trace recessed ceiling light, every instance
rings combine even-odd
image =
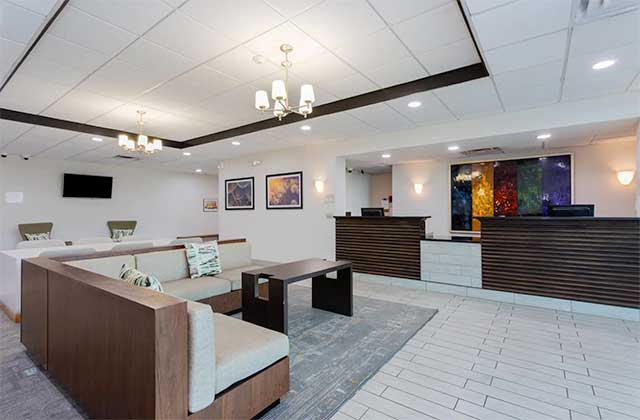
[[[195,169],[196,174],[197,173],[201,173],[202,171],[202,169]]]
[[[261,55],[256,55],[252,57],[252,61],[256,64],[261,64],[265,62],[265,57]]]
[[[450,151],[455,151],[459,149],[459,146],[455,146],[455,145],[453,146],[449,146],[448,149]]]
[[[183,155],[186,156],[191,156],[191,152],[183,152]]]
[[[90,140],[97,142],[102,142],[103,140],[102,138],[96,137],[92,137],[92,139]]]
[[[304,125],[300,127],[300,130],[305,131],[307,131],[311,130],[311,126],[308,125]]]
[[[239,146],[241,143],[238,141],[233,141],[231,144],[235,146]]]
[[[539,140],[545,140],[551,138],[551,134],[549,133],[543,133],[537,136],[538,141]]]
[[[410,108],[416,108],[421,106],[421,102],[419,101],[410,101],[407,106]]]
[[[594,64],[592,67],[592,69],[596,70],[600,70],[605,69],[614,65],[617,62],[614,60],[604,60]]]
[[[382,154],[381,157],[386,159],[391,157],[391,154],[385,153],[386,154]]]

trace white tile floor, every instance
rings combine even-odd
[[[516,419],[606,420],[640,419],[640,323],[456,296],[364,282],[355,282],[354,293],[372,298],[396,301],[439,309],[439,313],[348,401],[340,409],[332,420],[449,419],[511,420]]]

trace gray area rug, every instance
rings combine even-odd
[[[436,310],[354,296],[354,314],[351,318],[311,308],[311,288],[298,286],[290,286],[289,321],[291,384],[290,391],[280,404],[263,415],[262,420],[289,419],[327,419],[371,376],[389,359],[435,314]],[[36,368],[19,341],[19,326],[0,313],[0,419],[74,419],[87,418],[86,414],[41,370]]]

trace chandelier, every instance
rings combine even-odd
[[[290,106],[288,90],[289,68],[293,65],[288,56],[293,51],[293,47],[288,44],[282,44],[279,49],[284,53],[285,59],[280,63],[284,70],[284,80],[276,80],[272,81],[271,97],[275,103],[272,109],[270,105],[267,92],[264,90],[257,90],[255,96],[255,108],[262,112],[271,111],[279,120],[291,113],[302,115],[306,118],[312,111],[312,105],[315,101],[315,95],[311,84],[303,84],[300,88],[300,97],[298,106]]]
[[[146,154],[152,154],[162,150],[163,146],[161,140],[157,139],[150,140],[146,135],[142,134],[142,129],[144,124],[143,117],[146,113],[144,111],[138,110],[138,133],[137,140],[129,139],[126,134],[120,134],[118,137],[118,145],[126,151],[135,152],[143,152]]]

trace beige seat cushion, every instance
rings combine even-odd
[[[111,257],[80,260],[65,262],[65,264],[77,267],[115,279],[119,279],[120,271],[124,264],[135,268],[135,258],[131,255],[123,255],[121,256],[115,256]]]
[[[215,296],[231,292],[231,283],[227,280],[206,276],[194,279],[188,278],[179,280],[164,282],[162,285],[165,293],[188,300],[192,300],[196,301]]]
[[[247,266],[229,270],[225,270],[221,273],[216,275],[215,277],[224,279],[230,281],[232,290],[238,290],[242,289],[242,272],[244,272],[262,268],[262,266],[254,265],[249,265]],[[261,278],[259,281],[259,285],[266,282],[269,280]]]
[[[183,249],[177,249],[179,250],[162,251],[139,254],[136,255],[137,269],[145,273],[155,276],[161,282],[168,282],[182,279],[190,277],[185,250]]]
[[[289,341],[287,335],[271,330],[231,317],[214,312],[215,351],[216,365],[216,395],[233,384],[246,378],[269,366],[289,354]]]
[[[247,242],[236,242],[238,243],[219,244],[219,256],[222,272],[246,266],[252,265],[252,256],[251,245]]]
[[[188,410],[192,413],[202,410],[213,402],[215,395],[215,352],[213,311],[209,305],[195,302],[187,301],[188,319]]]

